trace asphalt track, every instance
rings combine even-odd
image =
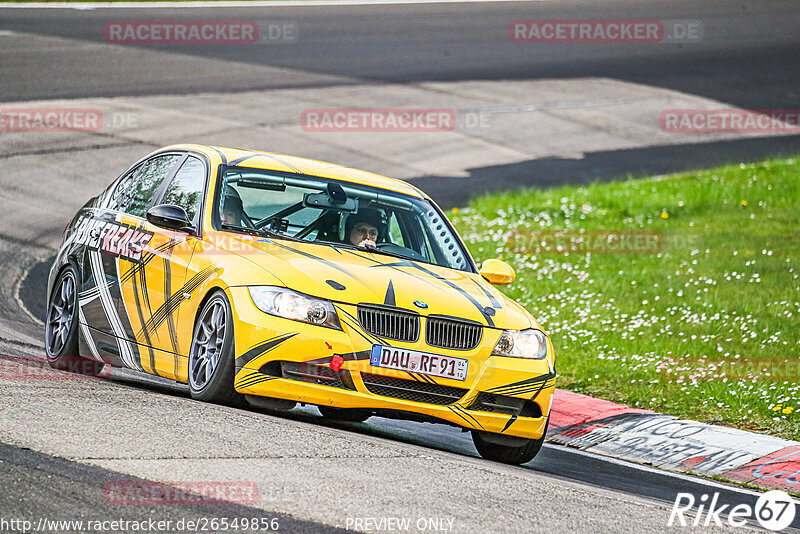
[[[347,517],[453,517],[456,532],[519,532],[542,531],[663,532],[677,492],[720,494],[720,504],[754,503],[754,493],[707,480],[654,470],[550,445],[526,467],[508,467],[479,460],[467,434],[446,426],[400,422],[374,418],[363,424],[330,425],[310,407],[279,415],[211,406],[191,401],[183,387],[117,371],[109,381],[0,379],[0,516],[33,519],[186,518],[206,516],[280,517],[283,532],[327,532],[346,525]],[[237,94],[249,90],[357,88],[366,84],[416,86],[429,82],[545,80],[601,77],[705,97],[743,108],[799,108],[800,6],[795,2],[610,2],[603,5],[585,2],[557,2],[345,7],[146,10],[0,10],[0,30],[34,36],[21,47],[0,39],[0,103],[62,98],[185,95],[184,106],[193,108],[197,92]],[[86,139],[64,147],[4,134],[0,138],[4,211],[0,217],[0,312],[2,364],[23,361],[34,368],[41,364],[41,325],[27,313],[41,315],[44,296],[43,262],[51,255],[67,216],[130,160],[131,146],[112,138],[97,148],[99,161],[79,160],[87,166],[81,182],[67,183],[47,177],[60,168],[51,161],[40,169],[34,164],[48,156],[74,158],[94,150]],[[541,158],[520,163],[489,165],[473,170],[470,185],[500,180],[507,188],[524,182],[529,175],[547,175],[550,182],[583,181],[589,177],[612,178],[631,172],[662,172],[800,150],[798,135],[778,138],[732,139],[596,152],[581,160]],[[136,49],[103,46],[103,23],[127,18],[246,19],[296,21],[303,37],[295,44],[254,47],[143,47]],[[704,22],[705,40],[689,44],[529,47],[508,42],[507,23],[516,18],[596,18],[698,19]],[[108,481],[135,480],[248,480],[257,481],[261,497],[255,506],[109,506],[102,494]],[[464,202],[448,175],[421,177],[419,183],[445,205]],[[58,163],[69,177],[77,172],[66,160]],[[569,136],[558,139],[569,149]]]

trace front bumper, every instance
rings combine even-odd
[[[270,316],[255,308],[245,287],[228,288],[234,312],[236,370],[234,386],[238,392],[320,405],[390,412],[405,412],[467,428],[538,440],[544,434],[555,387],[552,347],[548,338],[548,357],[544,361],[490,356],[502,330],[485,327],[481,341],[475,349],[467,351],[435,348],[425,344],[423,334],[416,343],[390,342],[393,346],[469,359],[469,366],[465,382],[370,366],[369,355],[374,341],[356,320],[356,306],[336,304],[343,330],[336,330]],[[335,355],[343,356],[344,362],[337,373],[328,366]]]

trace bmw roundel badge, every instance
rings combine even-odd
[[[425,302],[418,300],[416,301],[414,301],[413,304],[419,308],[423,309],[427,309],[429,307],[428,306]]]

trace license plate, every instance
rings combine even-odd
[[[467,375],[468,363],[466,359],[428,353],[418,351],[378,345],[373,345],[370,361],[372,366],[413,372],[456,380],[465,381]]]

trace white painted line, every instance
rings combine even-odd
[[[9,30],[0,30],[0,36],[11,36],[16,35],[16,32]]]
[[[46,3],[34,2],[27,3],[23,2],[5,3],[0,4],[0,9],[6,8],[19,9],[68,9],[85,10],[113,8],[135,8],[139,9],[162,8],[224,8],[247,7],[304,7],[337,6],[390,5],[411,4],[483,3],[516,2],[547,2],[553,0],[306,0],[266,0],[238,1],[222,0],[220,1],[150,2],[61,2]]]
[[[606,462],[655,474],[663,475],[693,483],[754,496],[759,497],[762,493],[750,489],[736,486],[723,484],[703,477],[689,475],[668,470],[656,468],[596,453],[561,445],[546,442],[543,446],[588,457]]]

